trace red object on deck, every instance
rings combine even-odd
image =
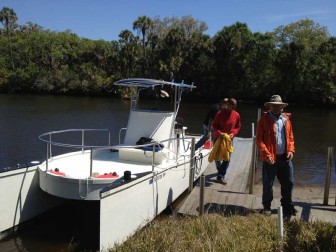
[[[48,172],[59,176],[65,176],[65,173],[64,172],[54,171],[50,171]]]
[[[204,145],[204,148],[207,149],[211,149],[213,145],[211,141],[209,140],[207,140]]]
[[[100,175],[95,178],[119,178],[119,175],[107,174],[103,174],[105,175]]]

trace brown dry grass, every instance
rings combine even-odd
[[[177,251],[186,252],[192,251],[196,252],[201,251],[294,251],[336,251],[336,231],[335,227],[328,223],[318,222],[309,223],[297,220],[286,222],[284,226],[285,236],[283,240],[278,239],[277,220],[260,214],[251,214],[247,216],[243,216],[233,215],[229,217],[225,217],[219,214],[206,214],[200,217],[167,218],[154,221],[146,227],[139,231],[132,237],[123,244],[115,247],[108,251]]]

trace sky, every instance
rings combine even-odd
[[[191,16],[199,21],[204,21],[209,28],[204,33],[213,36],[225,27],[237,22],[246,23],[252,32],[270,32],[281,25],[286,25],[307,18],[327,28],[331,36],[336,36],[336,0],[221,0],[0,0],[0,8],[9,7],[16,12],[18,19],[17,23],[22,25],[31,22],[40,25],[44,29],[61,32],[69,29],[80,37],[96,40],[101,39],[109,41],[118,39],[121,31],[127,29],[132,31],[132,24],[139,17],[144,15],[151,18],[160,17],[158,18]]]

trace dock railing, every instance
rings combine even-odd
[[[334,160],[334,153],[334,147],[330,146],[329,148],[328,146],[327,163],[326,176],[325,181],[325,185],[324,196],[323,205],[328,205],[329,201],[329,194],[331,175],[332,166],[333,160],[334,162],[335,170],[336,172],[336,160]],[[336,204],[336,198],[335,200],[335,206]]]

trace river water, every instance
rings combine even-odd
[[[127,119],[130,106],[129,101],[104,97],[77,97],[55,96],[25,95],[8,95],[0,94],[0,168],[21,164],[35,160],[43,160],[46,155],[46,149],[44,144],[37,139],[39,135],[46,132],[64,129],[77,129],[81,128],[91,129],[106,128],[116,133],[112,138],[112,144],[117,144],[119,129],[127,126]],[[292,113],[292,119],[295,141],[296,152],[293,160],[295,184],[300,185],[311,184],[323,187],[325,179],[327,160],[327,152],[328,146],[336,146],[336,109],[330,110],[312,107],[307,108],[288,106],[285,111]],[[183,123],[189,133],[202,133],[202,121],[212,104],[204,103],[186,102],[182,101],[179,113],[179,117],[183,118]],[[238,137],[252,137],[252,124],[256,125],[258,110],[262,105],[238,103],[237,111],[241,114],[242,128]],[[21,234],[15,238],[28,245],[23,245],[22,250],[15,245],[13,249],[13,240],[0,241],[0,251],[38,251],[35,243],[27,235]],[[43,249],[60,251],[60,245],[53,241],[48,243]],[[63,251],[71,251],[66,246],[70,244],[67,239],[64,243]],[[162,101],[157,100],[150,103],[153,107]]]

